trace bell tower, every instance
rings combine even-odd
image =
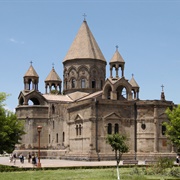
[[[24,90],[27,91],[35,90],[38,91],[39,76],[38,75],[32,65],[32,61],[30,62],[31,64],[27,72],[25,73],[24,78]]]
[[[49,94],[47,93],[52,94],[61,94],[61,85],[62,81],[59,76],[56,72],[54,68],[54,63],[51,71],[45,80],[45,90],[46,92],[44,93]]]
[[[114,78],[118,79],[119,77],[119,68],[121,68],[121,77],[124,77],[124,70],[125,62],[121,55],[120,54],[118,50],[118,46],[116,46],[116,50],[112,58],[112,60],[111,58],[109,65],[110,63],[110,78]],[[116,75],[117,76],[113,77],[113,73],[111,72],[113,72],[113,68],[115,68]]]

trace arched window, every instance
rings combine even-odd
[[[49,133],[49,144],[51,142],[51,138]]]
[[[58,143],[58,132],[56,135],[56,143]]]
[[[63,136],[62,140],[64,143],[65,139],[65,133],[63,132],[62,136]]]
[[[35,97],[31,97],[28,101],[28,105],[40,105],[40,101]]]
[[[76,83],[75,79],[72,79],[71,83],[71,87],[74,88],[75,88],[75,81]]]
[[[92,80],[92,88],[96,88],[96,81],[94,80]]]
[[[81,131],[82,127],[83,126],[79,125],[79,135],[81,135]]]
[[[110,123],[108,123],[107,132],[108,134],[112,134],[112,124]]]
[[[85,78],[81,79],[81,88],[85,88],[85,79],[83,79]]]
[[[24,101],[24,100],[21,96],[19,103],[19,105],[23,105]]]
[[[28,79],[28,88],[26,89],[31,90],[32,88],[32,79]]]
[[[120,85],[122,86],[120,86],[116,89],[117,93],[117,100],[123,100],[128,99],[127,90],[124,86]]]
[[[55,108],[53,104],[52,106],[52,114],[56,113],[55,112]]]
[[[165,135],[166,130],[166,126],[164,125],[162,125],[162,135]]]
[[[116,123],[114,129],[114,133],[116,133],[114,134],[119,133],[119,124]]]
[[[76,136],[78,136],[78,125],[76,125]]]

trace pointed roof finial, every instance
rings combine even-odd
[[[164,88],[163,90],[164,86],[162,83],[161,88],[162,86],[162,92],[164,92]]]
[[[32,65],[32,63],[34,62],[30,61],[31,67]]]
[[[56,64],[52,63],[52,67],[54,70],[54,65]]]
[[[132,72],[132,77],[134,77],[134,74]]]
[[[84,15],[84,21],[86,21],[86,16],[87,16],[84,12],[83,17]]]
[[[116,45],[116,50],[118,50],[118,45]]]
[[[163,90],[164,86],[163,84],[161,85],[162,89],[161,96],[161,100],[165,101],[165,99],[164,88]]]

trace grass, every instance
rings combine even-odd
[[[0,179],[3,180],[116,180],[117,178],[116,169],[114,166],[114,168],[94,169],[67,169],[47,170],[38,170],[11,172],[1,172],[0,175]],[[132,174],[133,170],[133,168],[120,168],[121,180],[142,180],[149,179],[154,180],[160,179],[158,180],[172,179],[177,180],[177,178],[169,177],[168,176],[156,175],[147,176]]]

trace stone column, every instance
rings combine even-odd
[[[117,100],[117,91],[111,91],[110,94],[111,92],[110,96],[111,94],[111,99],[113,100]]]
[[[110,68],[110,78],[112,78],[112,68]]]
[[[118,68],[114,69],[116,70],[116,78],[118,78],[119,77],[118,72],[119,69]]]

